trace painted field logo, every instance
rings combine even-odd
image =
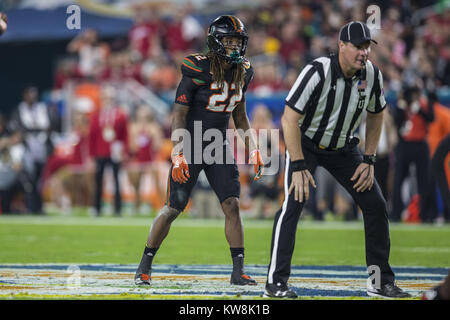
[[[81,272],[79,266],[75,265],[72,265],[67,268],[66,273],[66,274],[70,274],[66,281],[66,285],[68,288],[75,289],[79,289],[81,285]]]
[[[258,281],[258,285],[243,289],[229,284],[229,265],[207,265],[159,264],[153,271],[158,278],[157,283],[151,290],[134,285],[134,277],[137,264],[86,264],[74,266],[53,263],[45,264],[0,264],[1,283],[0,288],[0,299],[79,299],[82,295],[84,299],[168,299],[186,301],[177,307],[181,318],[185,315],[191,315],[193,309],[197,304],[187,304],[186,299],[191,300],[201,298],[205,299],[246,300],[259,299],[264,290],[267,271],[267,265],[249,265],[246,271]],[[357,297],[361,299],[373,299],[367,293],[364,279],[368,279],[368,268],[364,266],[344,266],[293,265],[289,283],[299,296],[328,300],[329,298],[346,299],[350,297]],[[420,297],[424,290],[438,286],[448,273],[448,268],[428,268],[412,266],[414,267],[395,267],[396,280],[400,286],[405,286],[414,297]],[[213,313],[219,312],[223,314],[250,314],[257,313],[262,315],[273,311],[261,305],[243,302],[248,307],[228,307],[225,303],[220,309],[216,308]],[[210,314],[207,309],[198,309],[192,319],[205,318]],[[379,268],[370,267],[371,273]],[[376,280],[376,270],[371,279]],[[229,305],[237,305],[231,300]],[[81,268],[83,273],[81,282]]]

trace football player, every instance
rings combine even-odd
[[[140,285],[151,285],[152,261],[159,247],[169,231],[171,224],[185,208],[200,172],[204,170],[210,184],[221,204],[225,217],[225,235],[230,247],[233,266],[230,283],[234,285],[256,285],[256,281],[244,273],[244,232],[239,210],[240,185],[238,169],[225,135],[231,115],[237,130],[241,128],[245,135],[241,135],[250,154],[249,158],[255,169],[255,179],[260,179],[264,165],[254,135],[251,134],[249,121],[246,112],[245,93],[253,76],[253,70],[249,62],[245,57],[248,35],[242,22],[234,16],[220,16],[214,20],[208,29],[207,43],[209,50],[206,54],[195,54],[184,58],[181,68],[183,76],[177,89],[174,107],[174,119],[172,125],[172,138],[176,129],[185,129],[190,135],[191,139],[176,140],[172,153],[172,165],[169,174],[167,202],[153,221],[141,261],[135,275],[135,284]],[[223,161],[216,161],[211,164],[202,157],[200,161],[195,161],[196,155],[192,156],[195,144],[200,142],[202,154],[208,142],[194,140],[194,126],[201,124],[202,133],[209,129],[217,129],[222,133],[220,151],[223,156]],[[189,145],[188,140],[194,142]]]

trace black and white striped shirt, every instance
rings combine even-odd
[[[317,58],[306,66],[301,72],[286,98],[287,105],[304,116],[299,124],[302,133],[318,145],[324,148],[334,149],[344,147],[351,137],[361,121],[361,114],[364,109],[372,113],[382,112],[386,105],[383,89],[383,77],[377,66],[368,60],[364,69],[358,72],[351,78],[345,78],[339,64],[337,55],[330,56]]]

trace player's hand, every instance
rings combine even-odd
[[[190,177],[189,172],[189,168],[185,158],[183,154],[182,153],[172,157],[172,162],[173,166],[172,171],[172,176],[173,180],[179,183],[186,183]]]
[[[260,179],[263,173],[264,169],[264,164],[261,157],[260,151],[257,148],[250,153],[249,160],[249,164],[253,164],[254,165],[254,169],[255,175],[254,180],[256,180]]]
[[[313,177],[308,169],[297,171],[292,172],[292,180],[288,192],[290,195],[293,190],[294,192],[294,200],[301,202],[305,201],[309,199],[309,183],[316,189],[316,185]]]
[[[353,186],[354,190],[355,188],[357,192],[362,192],[367,190],[371,190],[372,187],[374,182],[374,166],[367,163],[361,163],[357,168],[355,171],[354,175],[352,176],[350,180],[352,181],[356,181],[356,182]]]

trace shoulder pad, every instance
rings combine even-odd
[[[200,77],[208,71],[209,60],[205,55],[195,54],[185,57],[182,62],[181,67],[182,74],[192,78],[196,78]]]
[[[183,59],[181,68],[182,70],[183,71],[187,69],[187,71],[191,70],[190,71],[195,73],[199,73],[203,72],[203,70],[201,66],[200,67],[194,58],[193,60],[193,56],[188,56]]]
[[[207,61],[209,58],[204,54],[196,53],[189,56],[190,57],[195,60],[198,61]]]

